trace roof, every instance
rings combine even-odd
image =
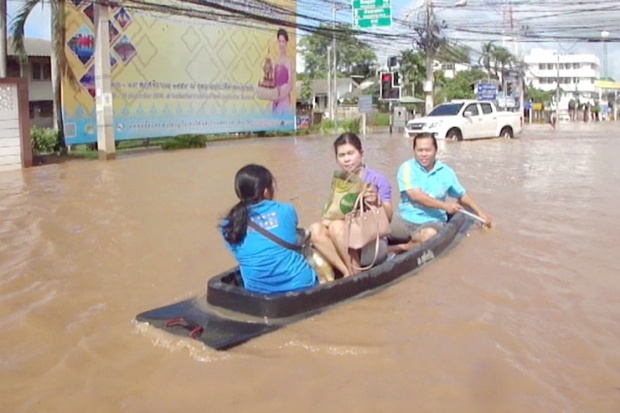
[[[327,95],[327,79],[317,79],[312,81],[312,90],[315,95]],[[357,87],[358,85],[353,79],[349,78],[337,78],[337,85],[340,86],[352,84]]]
[[[24,38],[24,45],[26,50],[27,56],[32,57],[51,57],[52,45],[50,40],[43,39],[29,38]],[[16,56],[16,54],[12,44],[12,38],[9,38],[7,45],[7,54],[10,56]]]

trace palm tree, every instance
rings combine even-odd
[[[7,23],[7,0],[0,0],[0,31],[1,29],[0,38],[0,78],[6,77],[7,73],[7,63],[8,59],[7,52],[7,35],[6,31]]]
[[[495,70],[496,75],[501,74],[503,80],[504,77],[504,71],[512,66],[516,61],[516,60],[510,51],[504,47],[499,46],[494,47],[493,58]]]
[[[61,97],[62,79],[67,79],[72,86],[77,85],[77,80],[67,61],[65,51],[66,36],[65,27],[65,10],[66,0],[49,0],[51,8],[52,46],[51,61],[52,83],[54,98],[53,104],[54,116],[54,128],[58,131],[59,135],[61,150],[65,151],[66,147],[63,128],[61,104]],[[27,62],[27,54],[24,45],[24,28],[29,15],[37,5],[44,2],[44,0],[24,0],[20,9],[16,14],[11,23],[10,32],[13,48],[17,56],[23,62]]]
[[[400,70],[403,77],[403,88],[404,96],[413,96],[416,91],[419,93],[423,90],[423,83],[426,78],[425,58],[421,53],[410,50],[406,50],[401,53],[401,65]]]
[[[492,40],[489,42],[482,45],[482,50],[481,55],[479,60],[479,64],[485,69],[489,77],[494,77],[498,74],[492,72],[494,67],[493,63],[495,59],[495,51],[496,47]]]

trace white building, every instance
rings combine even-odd
[[[572,98],[577,98],[582,101],[588,101],[599,98],[598,89],[594,84],[600,75],[600,62],[598,57],[593,54],[562,54],[553,49],[534,48],[524,57],[524,61],[527,66],[526,73],[526,84],[545,91],[556,91],[559,79],[560,95],[560,108],[568,108],[568,101]]]
[[[7,73],[8,77],[20,77],[28,79],[29,110],[30,114],[30,126],[52,127],[53,123],[53,94],[51,76],[51,57],[52,46],[49,40],[29,38],[25,38],[24,43],[25,49],[28,57],[27,62],[23,63],[19,61],[13,48],[11,38],[8,42],[8,52]]]
[[[453,79],[457,73],[464,71],[471,70],[471,65],[463,63],[442,63],[438,61],[434,61],[433,70],[435,72],[440,70],[444,72],[444,77],[447,79]]]

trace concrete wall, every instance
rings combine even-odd
[[[28,120],[28,94],[26,81],[22,79],[16,79],[6,78],[0,80],[0,172],[18,169],[32,165],[32,151],[30,143],[30,138]]]

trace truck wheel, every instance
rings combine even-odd
[[[461,132],[457,129],[451,129],[447,132],[446,136],[446,140],[447,139],[455,141],[462,141],[462,136]]]
[[[500,132],[500,137],[510,139],[512,139],[514,136],[512,128],[508,127],[504,127]]]

